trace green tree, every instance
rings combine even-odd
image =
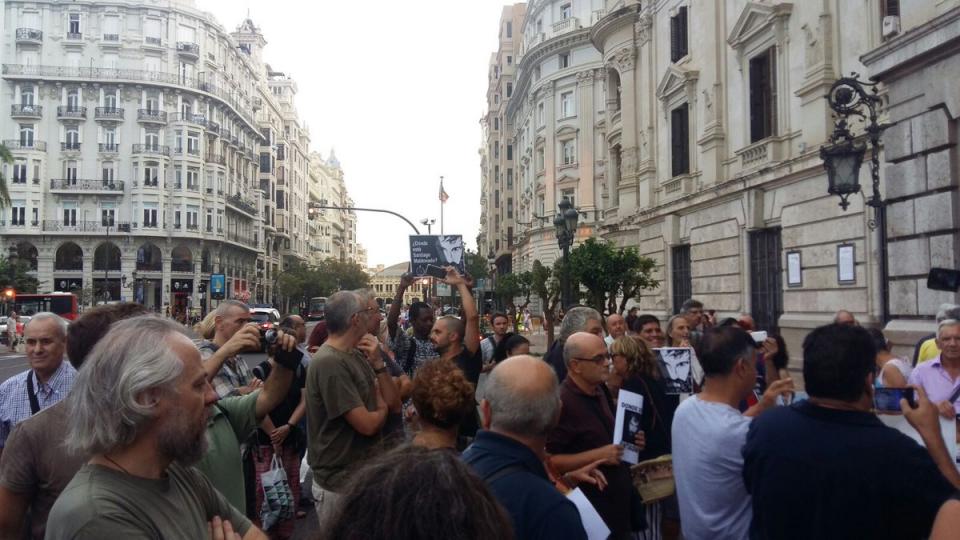
[[[528,272],[511,273],[498,277],[495,292],[500,302],[507,306],[510,319],[514,327],[514,331],[517,331],[517,314],[529,305],[532,293],[532,272]],[[520,304],[517,303],[517,298],[522,299]]]
[[[18,293],[32,294],[37,292],[39,283],[37,279],[29,274],[31,269],[28,261],[18,260],[11,266],[11,262],[7,257],[0,260],[0,289],[5,289],[11,287]]]
[[[561,298],[561,291],[560,282],[556,275],[563,273],[562,260],[556,261],[554,270],[542,264],[539,260],[535,260],[532,265],[531,276],[531,289],[533,294],[539,298],[543,310],[542,317],[548,345],[552,343],[554,339],[556,316]]]
[[[8,188],[7,181],[3,174],[3,168],[0,166],[0,209],[4,208],[10,205],[11,201]],[[0,164],[10,164],[14,162],[13,156],[8,148],[4,145],[0,144]]]
[[[476,252],[468,249],[465,252],[465,269],[468,274],[475,279],[485,279],[489,277],[488,266],[488,261]]]
[[[359,264],[328,259],[315,266],[296,264],[285,270],[277,276],[276,280],[278,293],[290,303],[295,305],[305,300],[319,296],[329,296],[339,290],[351,290],[369,287],[369,277]]]
[[[628,300],[632,298],[638,299],[641,290],[657,288],[660,283],[650,275],[656,263],[651,259],[640,256],[635,247],[618,248],[605,241],[590,238],[570,252],[570,272],[574,283],[582,285],[586,290],[580,293],[584,303],[603,313],[622,313]]]

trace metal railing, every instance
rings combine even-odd
[[[78,32],[67,32],[66,35],[66,39],[71,40],[81,40],[82,38],[82,33]]]
[[[185,147],[187,148],[181,147],[174,147],[174,154],[178,155],[182,155],[184,154],[198,156],[200,155],[199,148],[197,147],[191,147]]]
[[[125,185],[123,181],[105,181],[101,179],[50,179],[50,190],[69,190],[92,191],[110,191],[122,193]]]
[[[80,151],[81,147],[81,143],[77,142],[61,142],[61,151]]]
[[[39,118],[42,114],[42,106],[36,105],[15,104],[11,106],[11,115],[23,117],[35,117]]]
[[[128,222],[115,222],[106,224],[102,221],[80,221],[46,220],[42,220],[42,231],[73,232],[106,232],[108,229],[115,232],[123,225],[128,225]]]
[[[46,142],[35,140],[14,139],[12,140],[4,140],[3,143],[8,149],[15,150],[25,149],[29,150],[46,151],[47,147]]]
[[[226,160],[223,155],[211,154],[207,154],[204,156],[204,160],[209,163],[218,164],[224,166],[226,165]]]
[[[255,130],[259,129],[248,100],[242,100],[234,86],[220,87],[196,77],[185,77],[175,73],[142,70],[111,68],[77,67],[41,65],[11,64],[3,64],[2,69],[4,75],[15,75],[31,77],[58,78],[76,78],[101,80],[142,81],[181,86],[210,93],[231,107]]]
[[[119,42],[120,38],[119,34],[103,34],[102,39],[106,42]]]
[[[104,153],[119,153],[119,145],[115,143],[99,143],[99,152]]]
[[[180,53],[197,57],[199,56],[200,50],[199,45],[195,43],[189,42],[177,42],[176,46],[178,53]]]
[[[57,114],[59,118],[86,118],[87,107],[83,106],[71,106],[57,106]]]
[[[251,201],[245,199],[237,194],[226,197],[227,204],[246,213],[254,216],[258,214],[255,204]]]
[[[138,121],[163,122],[167,122],[167,113],[163,111],[148,109],[138,109]]]
[[[95,119],[113,119],[122,120],[124,117],[124,109],[115,107],[95,107]]]
[[[208,133],[219,135],[220,133],[220,124],[212,121],[208,121],[206,126]]]
[[[157,46],[162,46],[162,39],[159,37],[155,37],[147,36],[145,37],[144,38],[144,43],[148,45]]]
[[[132,152],[135,154],[151,154],[169,156],[170,152],[170,147],[166,145],[150,144],[137,143],[132,145]]]
[[[16,31],[16,42],[29,41],[34,41],[38,42],[42,41],[42,31],[37,29],[27,28],[18,28]]]

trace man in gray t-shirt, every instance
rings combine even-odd
[[[756,346],[749,334],[736,326],[708,329],[703,335],[700,346],[700,362],[705,374],[704,391],[683,401],[675,411],[672,428],[673,465],[684,536],[688,538],[717,538],[748,539],[751,516],[751,499],[744,486],[742,450],[752,417],[775,405],[777,396],[793,390],[792,379],[782,379],[770,385],[760,402],[741,415],[737,405],[752,392],[756,379]]]

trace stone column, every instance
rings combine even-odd
[[[636,113],[637,109],[635,76],[636,52],[634,46],[630,45],[617,51],[612,59],[620,76],[621,90],[621,150],[620,154],[621,174],[618,187],[619,193],[618,216],[622,219],[634,213],[637,207],[637,169],[638,161]]]
[[[577,145],[579,168],[579,208],[584,211],[589,211],[597,208],[596,197],[594,190],[595,164],[594,133],[594,91],[595,79],[593,70],[577,73],[578,91],[579,102],[578,107],[579,133],[577,141]]]
[[[162,250],[162,276],[160,285],[162,293],[161,296],[161,305],[160,307],[161,313],[165,313],[164,307],[171,304],[171,294],[168,289],[169,289],[171,277],[171,270],[172,258],[171,249],[168,247]]]
[[[552,82],[548,82],[541,90],[544,106],[544,170],[545,208],[547,216],[557,212],[556,179],[556,105],[554,101],[555,90]]]

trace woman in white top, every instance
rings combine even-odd
[[[890,346],[881,330],[872,327],[868,331],[873,339],[877,350],[876,361],[877,369],[878,373],[875,386],[880,387],[899,388],[907,386],[907,381],[912,370],[911,366],[908,362],[893,355],[890,350]]]

